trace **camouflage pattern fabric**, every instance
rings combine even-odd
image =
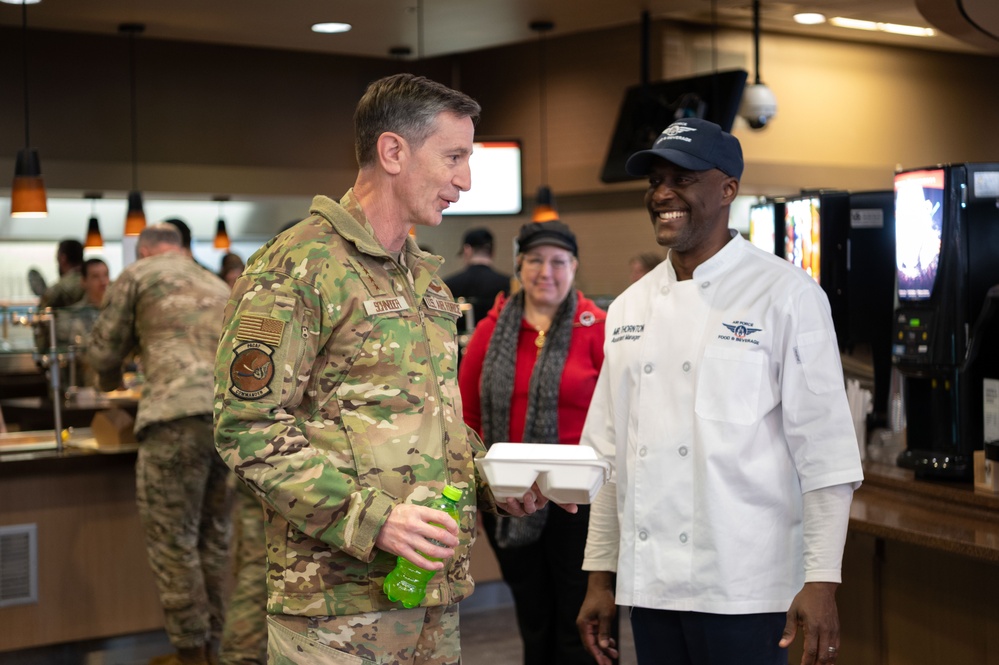
[[[474,536],[477,489],[472,455],[485,452],[480,440],[463,424],[456,372],[458,353],[454,329],[459,309],[438,274],[442,259],[424,252],[408,237],[399,262],[383,250],[350,190],[339,203],[322,196],[314,198],[311,216],[278,236],[250,258],[229,299],[216,367],[216,444],[224,460],[267,502],[268,610],[271,614],[338,616],[401,608],[386,598],[381,586],[397,557],[375,547],[375,538],[392,508],[400,502],[426,502],[449,484],[464,490],[457,553],[429,583],[425,606],[452,605],[472,592],[468,555]]]
[[[230,472],[230,485],[235,487],[233,498],[233,571],[235,575],[235,584],[228,602],[224,627],[218,661],[220,665],[262,665],[266,662],[267,646],[266,603],[267,599],[266,582],[266,559],[263,509],[259,499],[246,484],[237,480]]]
[[[82,284],[81,267],[76,267],[61,275],[59,280],[45,291],[39,300],[39,309],[47,307],[58,308],[70,306],[84,297],[84,290]]]
[[[221,638],[224,610],[223,588],[228,559],[230,496],[227,479],[231,474],[219,458],[214,446],[211,418],[203,414],[150,425],[141,432],[136,471],[136,490],[139,512],[145,531],[148,558],[155,577],[164,614],[167,635],[175,648],[196,648]]]
[[[212,402],[215,355],[228,289],[224,282],[200,267],[186,255],[169,253],[141,259],[128,266],[107,290],[103,307],[91,333],[87,347],[87,357],[92,369],[99,373],[101,389],[112,390],[120,386],[122,362],[133,349],[138,351],[145,379],[142,388],[136,423],[136,433],[151,423],[212,412]]]
[[[344,617],[272,617],[268,619],[269,631],[268,664],[273,665],[457,665],[461,662],[458,605],[439,606],[387,612],[374,612]]]

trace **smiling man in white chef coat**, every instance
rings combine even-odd
[[[625,166],[631,175],[649,178],[645,199],[657,243],[669,250],[668,259],[613,301],[608,314],[605,360],[581,440],[614,464],[614,480],[602,489],[592,508],[584,568],[590,572],[588,593],[578,619],[582,639],[601,665],[617,655],[608,630],[617,605],[629,606],[639,662],[703,665],[787,664],[787,648],[800,632],[804,643],[803,663],[835,663],[840,643],[836,596],[853,491],[863,478],[828,301],[823,291],[803,270],[755,247],[728,226],[729,209],[739,190],[744,161],[738,140],[715,124],[697,118],[677,120],[666,129],[651,148],[632,155]]]

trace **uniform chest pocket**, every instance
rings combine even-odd
[[[743,425],[753,423],[757,417],[761,380],[765,362],[764,354],[745,349],[708,346],[705,350],[699,371],[695,403],[695,411],[700,418]]]

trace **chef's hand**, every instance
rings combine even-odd
[[[445,560],[454,556],[454,549],[459,544],[457,522],[447,513],[425,506],[404,503],[394,506],[375,540],[375,545],[384,551],[403,557],[424,570],[443,570],[444,561],[430,561],[425,555]]]
[[[509,497],[503,504],[499,504],[506,512],[513,516],[521,517],[532,514],[543,508],[550,500],[542,495],[537,483],[534,483],[531,488],[520,499]],[[560,504],[553,502],[567,512],[574,514],[578,511],[578,507],[576,503]]]

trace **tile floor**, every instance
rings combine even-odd
[[[522,662],[522,646],[517,634],[516,619],[508,589],[501,581],[480,585],[472,597],[461,604],[462,665],[517,665]],[[163,631],[157,631],[99,641],[76,643],[14,652],[0,653],[0,665],[146,665],[151,657],[172,651]],[[633,665],[637,664],[629,622],[624,618],[621,623],[621,656],[618,665]]]

